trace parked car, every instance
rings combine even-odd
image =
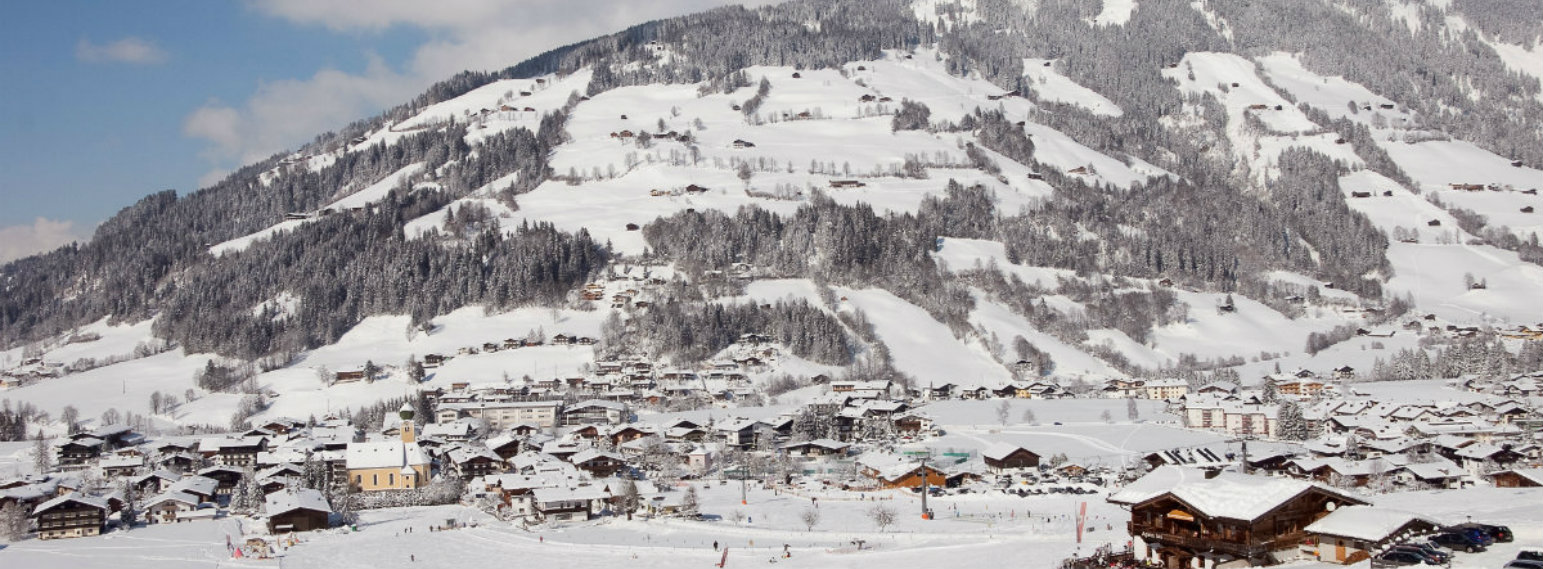
[[[1518,552],[1516,559],[1519,560],[1543,561],[1543,548],[1524,548]]]
[[[1399,566],[1418,565],[1423,563],[1427,563],[1426,558],[1413,552],[1398,550],[1393,550],[1381,554],[1376,558],[1379,562],[1385,565],[1395,565]]]
[[[1451,553],[1427,541],[1414,541],[1398,545],[1415,548],[1442,559],[1443,564],[1451,559]]]
[[[1470,553],[1482,551],[1487,549],[1483,542],[1472,537],[1467,534],[1458,532],[1444,532],[1433,535],[1428,539],[1431,543],[1457,551],[1464,551]]]
[[[1486,531],[1480,527],[1472,526],[1457,527],[1449,528],[1448,531],[1458,532],[1463,534],[1487,547],[1495,542],[1494,538]]]
[[[1509,527],[1505,526],[1477,523],[1464,523],[1453,527],[1465,530],[1476,530],[1482,532],[1494,541],[1503,543],[1514,541],[1514,536]]]
[[[1451,557],[1449,553],[1433,548],[1426,548],[1411,544],[1399,544],[1391,547],[1388,551],[1406,551],[1421,556],[1426,564],[1437,565],[1447,563]]]
[[[1514,560],[1507,563],[1504,567],[1504,569],[1543,569],[1543,562],[1526,560]]]

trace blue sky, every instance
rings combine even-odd
[[[737,2],[725,0],[511,0],[500,2],[477,0],[253,0],[242,2],[144,0],[132,2],[12,2],[0,6],[0,122],[0,262],[87,237],[96,224],[148,193],[170,188],[186,194],[245,163],[305,142],[319,134],[412,98],[426,86],[463,69],[498,69],[548,49],[646,21]]]

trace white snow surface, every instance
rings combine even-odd
[[[1071,104],[1083,107],[1095,115],[1118,117],[1124,114],[1117,104],[1100,94],[1075,82],[1056,71],[1052,60],[1030,58],[1023,60],[1025,76],[1030,82],[1030,90],[1040,99]],[[1127,0],[1133,5],[1135,0]]]

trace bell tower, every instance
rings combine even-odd
[[[399,428],[401,439],[403,443],[412,443],[416,442],[416,435],[413,421],[415,414],[410,404],[405,403],[399,411],[401,420]]]

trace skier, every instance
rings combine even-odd
[[[712,545],[713,545],[714,552],[719,550],[719,542],[715,540]]]

